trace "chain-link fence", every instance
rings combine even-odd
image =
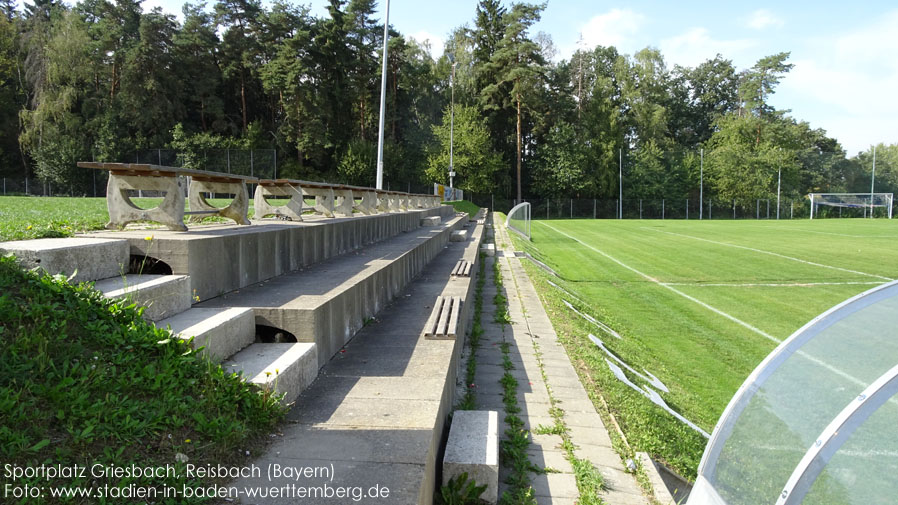
[[[759,220],[794,219],[805,219],[810,217],[810,201],[806,198],[797,199],[785,198],[777,199],[727,200],[712,199],[703,201],[700,207],[697,199],[624,199],[622,203],[618,200],[596,199],[569,199],[528,199],[532,206],[531,219],[640,219],[698,219],[729,220],[754,219]],[[847,218],[870,217],[870,208],[818,207],[814,218]],[[469,195],[472,203],[507,213],[517,202],[513,200],[497,198],[493,195]],[[873,218],[887,218],[890,209],[879,207],[874,209]]]
[[[261,179],[277,179],[277,152],[272,149],[240,150],[236,149],[214,149],[204,150],[197,153],[185,153],[170,149],[151,149],[137,152],[116,161],[126,163],[140,163],[176,167],[183,167],[257,177]],[[0,178],[0,195],[69,196],[105,197],[108,175],[106,171],[85,169],[84,176],[63,185],[30,177],[12,177]],[[149,192],[146,196],[156,196],[154,192]],[[250,186],[249,191],[254,190],[254,185]]]

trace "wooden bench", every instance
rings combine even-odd
[[[185,214],[199,220],[203,216],[216,215],[228,218],[242,225],[249,225],[247,182],[258,182],[256,177],[146,164],[78,162],[78,167],[110,171],[106,198],[110,220],[105,227],[112,229],[122,229],[130,222],[146,220],[160,223],[174,231],[187,231],[184,221]],[[153,209],[141,209],[131,201],[130,191],[160,191],[166,193],[161,204]],[[234,200],[226,207],[218,209],[208,203],[203,193],[235,194]],[[185,211],[185,199],[179,177],[189,177],[188,194],[189,211]]]
[[[431,195],[420,195],[355,186],[289,179],[266,179],[260,181],[255,191],[254,200],[255,217],[277,216],[292,220],[302,221],[302,214],[308,208],[321,215],[332,218],[337,216],[350,217],[355,210],[365,215],[390,212],[399,212],[421,208],[430,208],[439,205],[439,197]],[[290,198],[284,206],[274,206],[266,199],[272,196]],[[313,197],[315,202],[311,207],[305,203],[305,197]]]

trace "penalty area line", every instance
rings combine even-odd
[[[740,245],[716,241],[699,237],[646,227],[641,228],[671,235],[710,243],[718,245],[736,248],[769,255],[806,264],[840,271],[870,277],[881,279],[884,281],[891,281],[896,280],[884,276],[827,265],[768,251]]]
[[[577,238],[541,221],[534,221],[547,227],[560,234],[565,236],[603,256],[608,259],[646,279],[675,293],[680,296],[689,300],[769,340],[779,345],[783,341],[758,328],[723,311],[685,293],[666,283],[665,283],[626,264],[606,253],[584,242]]]
[[[713,283],[689,282],[663,283],[670,286],[708,287],[811,287],[820,286],[843,285],[879,285],[883,283],[876,281],[848,281],[844,282],[819,282],[797,283]]]

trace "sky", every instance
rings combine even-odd
[[[776,108],[792,110],[791,115],[839,140],[850,156],[879,143],[898,143],[898,4],[892,0],[831,1],[827,0],[760,3],[631,0],[626,2],[587,0],[549,0],[539,23],[534,26],[532,36],[541,30],[551,36],[561,59],[568,59],[577,48],[581,35],[583,46],[614,45],[621,52],[630,54],[649,46],[660,49],[667,65],[693,66],[720,53],[739,69],[751,68],[761,57],[782,52],[792,52],[788,61],[796,65],[782,81],[770,101]],[[477,0],[391,0],[390,23],[399,32],[430,43],[433,57],[442,55],[443,42],[452,30],[464,24],[473,25]],[[178,15],[182,0],[144,0],[144,9],[158,6]],[[310,6],[314,15],[326,16],[326,0],[297,1]],[[381,0],[376,16],[382,16],[385,0]]]

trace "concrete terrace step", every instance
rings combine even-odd
[[[333,486],[358,486],[367,491],[375,485],[389,489],[389,498],[384,503],[429,505],[433,501],[440,445],[448,413],[456,399],[456,373],[463,340],[427,340],[420,336],[437,296],[458,296],[469,301],[462,305],[463,315],[460,322],[466,322],[471,311],[474,282],[472,278],[450,278],[449,274],[460,259],[469,258],[477,266],[477,252],[482,234],[482,226],[470,231],[471,240],[461,243],[449,243],[389,306],[377,314],[377,320],[361,329],[342,351],[329,360],[314,383],[302,393],[288,415],[290,422],[283,427],[283,437],[278,437],[254,464],[276,463],[297,466],[333,466]],[[276,478],[272,480],[247,478],[231,483],[236,486],[287,486],[293,481]],[[282,497],[253,500],[256,505],[280,505],[286,502]],[[328,503],[334,500],[300,499],[296,503]],[[324,480],[308,479],[306,485],[322,485]]]
[[[323,365],[372,317],[401,291],[446,246],[450,232],[461,225],[461,219],[456,217],[435,227],[419,228],[354,252],[317,264],[312,268],[280,276],[199,304],[202,307],[221,307],[236,306],[253,308],[257,322],[289,332],[302,342],[315,342],[318,346],[319,365]]]
[[[236,354],[230,359],[221,364],[225,372],[241,373],[245,380],[264,390],[285,395],[283,402],[290,403],[315,380],[318,373],[318,359],[316,345],[312,343],[255,343]]]
[[[103,293],[107,298],[128,299],[146,308],[143,314],[144,319],[151,321],[157,321],[180,313],[190,308],[191,304],[191,295],[189,277],[182,275],[139,275],[130,274],[117,277],[112,277],[95,282],[95,289]]]
[[[174,334],[186,339],[193,338],[192,345],[195,350],[203,346],[203,352],[213,361],[218,362],[233,355],[254,342],[255,334],[255,319],[252,309],[240,307],[230,308],[191,308],[177,315],[158,321],[156,325],[162,328],[169,327]]]
[[[61,274],[68,276],[78,271],[71,282],[93,281],[120,275],[128,270],[130,248],[127,240],[95,238],[77,237],[73,238],[52,238],[4,242],[0,242],[0,254],[13,253],[22,267],[30,269],[38,266],[52,275]]]
[[[328,218],[313,216],[301,222],[290,222],[270,220],[254,220],[251,226],[224,224],[194,226],[188,233],[165,230],[133,230],[92,233],[88,236],[129,240],[132,255],[158,259],[170,266],[173,274],[190,276],[191,292],[205,300],[315,264],[419,228],[420,219],[429,216],[451,216],[455,212],[449,205],[437,208],[363,216]]]

